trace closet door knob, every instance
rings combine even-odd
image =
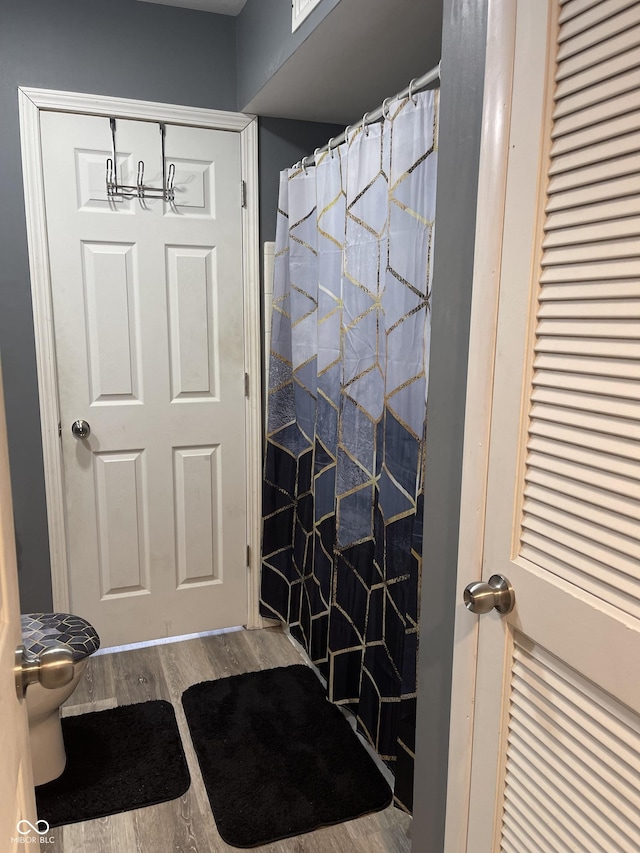
[[[494,609],[503,614],[509,613],[513,609],[515,602],[515,593],[509,581],[501,575],[493,575],[488,582],[475,582],[468,585],[464,591],[464,603],[469,611],[479,614],[487,613]]]

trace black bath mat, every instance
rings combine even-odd
[[[67,767],[59,778],[36,788],[37,814],[52,826],[91,820],[108,815],[156,804],[179,797],[189,788],[190,778],[173,708],[169,702],[157,700],[64,718],[62,724],[67,756]]]
[[[183,693],[182,702],[219,833],[228,844],[239,847],[252,847],[351,819],[387,807],[393,799],[390,788],[339,709],[326,700],[323,688],[312,670],[303,664],[240,675],[194,685]]]

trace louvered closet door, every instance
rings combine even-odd
[[[467,851],[637,853],[640,849],[640,382],[640,4],[637,0],[518,0],[512,108],[482,578],[501,573],[513,583],[517,607],[506,618],[493,613],[479,617],[479,649]]]

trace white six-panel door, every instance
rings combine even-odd
[[[449,785],[448,852],[563,853],[635,853],[640,847],[640,478],[638,446],[640,415],[640,273],[638,151],[640,147],[640,2],[629,0],[518,0],[502,10],[508,19],[515,7],[515,53],[487,487],[482,578],[503,573],[515,587],[516,607],[508,616],[469,614],[458,601],[457,630],[460,646],[469,645],[470,629],[478,621],[477,668],[474,703],[453,716],[473,719],[470,792]],[[452,756],[465,732],[451,729]],[[454,698],[464,693],[454,673]],[[468,824],[462,838],[455,825]]]
[[[106,199],[105,168],[111,141],[108,117],[45,112],[41,114],[42,151],[61,428],[71,610],[92,622],[106,646],[247,623],[245,420],[240,143],[238,133],[172,125],[166,127],[166,159],[176,167],[174,204],[158,199]],[[162,185],[159,125],[153,122],[117,119],[118,181],[134,184],[138,160],[145,161],[145,184]],[[77,418],[89,422],[91,433],[87,439],[75,438],[70,427]]]

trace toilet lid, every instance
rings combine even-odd
[[[21,615],[21,622],[23,641],[26,650],[36,656],[46,648],[62,644],[72,649],[74,662],[80,661],[95,652],[100,647],[100,639],[92,625],[80,617],[71,614],[61,613],[32,613]]]

